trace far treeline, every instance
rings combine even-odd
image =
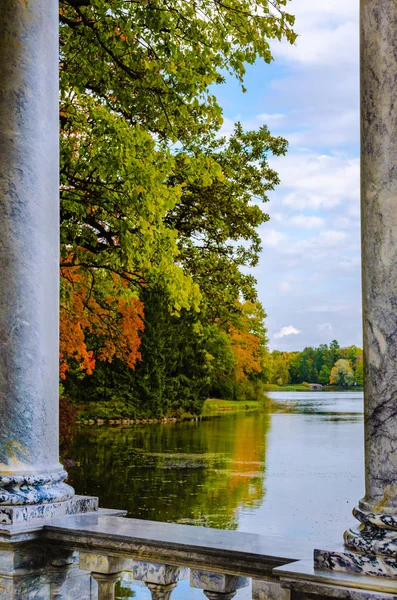
[[[61,296],[60,363],[62,414],[69,420],[75,407],[92,415],[143,417],[199,413],[207,395],[233,399],[257,398],[263,386],[266,348],[265,312],[257,297],[254,278],[246,271],[257,264],[262,242],[257,229],[270,219],[261,207],[279,181],[277,173],[269,167],[268,157],[285,155],[287,140],[273,136],[265,125],[247,132],[238,122],[229,136],[221,137],[222,111],[214,94],[214,87],[225,82],[225,73],[236,77],[242,89],[246,66],[260,60],[271,63],[270,40],[295,41],[293,18],[286,9],[289,0],[229,0],[223,3],[216,0],[143,0],[135,3],[122,0],[60,0],[60,94]]]
[[[329,345],[323,344],[316,348],[308,347],[301,352],[282,352],[275,350],[269,355],[265,362],[266,373],[265,377],[268,383],[284,386],[290,384],[313,383],[346,387],[355,385],[363,386],[363,350],[355,345],[341,348],[335,339]]]

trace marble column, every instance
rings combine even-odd
[[[0,505],[34,504],[65,500],[73,496],[73,489],[63,483],[66,475],[59,462],[58,449],[58,387],[59,249],[58,162],[58,3],[53,0],[1,0],[0,5],[0,251]]]
[[[397,578],[397,4],[396,0],[361,0],[361,198],[362,242],[363,316],[365,371],[364,403],[365,417],[366,494],[353,512],[361,526],[345,532],[345,547],[354,552],[328,553],[321,551],[316,554],[317,565],[337,570],[343,570]]]

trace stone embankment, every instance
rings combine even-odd
[[[173,417],[165,417],[160,419],[151,418],[147,419],[130,419],[126,418],[116,419],[105,419],[101,418],[93,419],[78,420],[78,424],[83,425],[130,425],[141,424],[164,423],[170,423],[180,421],[180,419]]]

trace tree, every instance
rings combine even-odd
[[[361,362],[360,360],[356,366],[356,367],[354,375],[354,382],[358,385],[362,386],[364,382],[364,364],[362,359]]]
[[[167,216],[165,221],[178,232],[179,259],[184,269],[199,286],[203,298],[202,305],[211,321],[225,318],[229,312],[238,312],[238,299],[256,302],[255,278],[243,272],[241,268],[256,266],[262,242],[256,229],[270,218],[259,206],[259,202],[267,202],[267,192],[273,189],[279,182],[276,172],[269,167],[267,155],[272,154],[277,156],[285,154],[288,145],[284,139],[272,136],[265,125],[257,131],[244,132],[241,124],[237,124],[230,139],[220,138],[213,134],[177,154],[175,176],[170,178],[170,184],[182,186],[181,200]],[[191,172],[191,165],[203,160],[220,168],[218,175],[203,178],[201,172],[194,176]]]
[[[215,139],[222,122],[221,110],[210,87],[223,82],[226,71],[235,75],[242,85],[246,63],[251,64],[258,58],[271,62],[269,40],[286,38],[292,44],[296,37],[292,30],[293,18],[284,9],[288,1],[206,0],[197,7],[195,0],[168,3],[164,0],[133,2],[101,0],[60,0],[61,162],[61,207],[62,293],[65,300],[62,315],[65,331],[72,322],[77,330],[63,354],[65,376],[71,356],[89,374],[98,360],[122,356],[112,349],[123,340],[114,333],[123,318],[121,306],[137,306],[144,288],[164,289],[170,313],[199,308],[200,299],[199,284],[203,289],[202,306],[208,305],[208,319],[220,318],[214,307],[226,304],[231,311],[240,295],[254,302],[253,279],[242,274],[239,267],[255,262],[259,247],[255,227],[268,218],[249,202],[253,193],[261,197],[278,182],[276,174],[266,165],[266,152],[282,154],[286,147],[284,139],[272,138],[266,128],[245,134],[239,126],[229,143]],[[70,290],[70,278],[86,286],[78,301]],[[138,347],[130,355],[130,366],[136,365]],[[99,323],[91,330],[87,323],[88,315]],[[230,244],[239,239],[251,240],[251,244]],[[223,283],[226,294],[224,302],[219,292]],[[121,297],[122,303],[119,307],[114,299]]]
[[[331,370],[328,366],[324,364],[321,368],[318,378],[319,382],[324,385],[328,384],[330,380]]]
[[[334,366],[331,371],[330,379],[330,383],[334,385],[345,386],[351,386],[354,381],[354,374],[350,364],[348,360],[344,359],[339,359]]]
[[[269,378],[270,383],[275,383],[279,385],[285,385],[290,382],[289,363],[289,357],[288,353],[283,353],[276,350],[272,352],[270,361]]]

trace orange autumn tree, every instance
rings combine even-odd
[[[143,317],[143,304],[128,287],[128,282],[117,274],[100,271],[73,263],[73,256],[69,256],[69,266],[61,268],[61,302],[60,311],[61,315],[60,328],[60,377],[64,380],[72,362],[78,365],[79,369],[89,375],[93,372],[96,360],[112,362],[113,358],[121,358],[132,370],[139,359],[140,333],[144,330]],[[92,348],[88,348],[88,339],[92,340]]]
[[[241,309],[240,315],[235,324],[231,325],[228,332],[235,359],[235,379],[239,382],[247,380],[249,376],[261,373],[263,368],[264,353],[266,349],[267,339],[264,324],[265,314],[262,305],[258,302],[253,302],[248,301],[240,305]]]
[[[266,379],[266,357],[268,352],[265,322],[266,315],[260,302],[237,302],[237,311],[232,315],[227,323],[221,323],[219,320],[206,329],[206,340],[208,371],[210,379],[210,393],[212,397],[228,400],[257,400],[261,398],[263,393],[263,384]]]

